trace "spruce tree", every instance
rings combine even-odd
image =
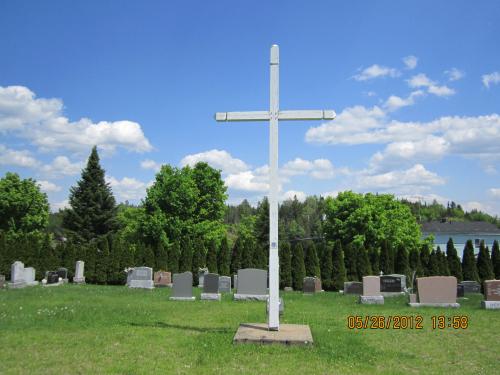
[[[192,267],[191,271],[193,275],[193,285],[196,286],[199,284],[198,274],[199,270],[205,267],[206,263],[206,251],[202,237],[198,237],[194,240],[193,245]]]
[[[153,248],[149,245],[143,245],[143,256],[141,265],[144,266],[154,269],[155,265],[155,260]]]
[[[296,290],[302,290],[303,280],[306,275],[304,260],[304,253],[302,245],[299,241],[293,248],[292,263],[292,276],[293,288]]]
[[[134,251],[135,253],[136,246],[128,243],[123,243],[123,247],[121,252],[120,267],[120,271],[118,281],[121,284],[125,283],[127,274],[123,271],[126,269],[135,266],[135,261],[134,263],[135,256]],[[85,266],[86,269],[86,263]]]
[[[96,264],[97,248],[97,244],[95,240],[86,245],[79,245],[81,246],[85,246],[85,276],[86,282],[91,283],[96,283]]]
[[[76,252],[75,245],[71,240],[67,240],[64,244],[61,244],[62,250],[62,258],[61,262],[62,266],[68,269],[68,278],[73,278],[75,269],[76,261],[75,257]]]
[[[37,271],[37,277],[42,276],[44,277],[46,271],[54,271],[58,268],[57,260],[55,255],[55,251],[52,245],[52,239],[50,234],[46,233],[43,237],[40,247],[38,261],[37,265],[40,269],[38,275],[38,268]],[[23,247],[28,244],[24,244],[27,238],[25,234],[21,239],[23,241]],[[36,248],[36,243],[37,242],[33,243],[33,247]],[[24,262],[28,263],[25,258]]]
[[[409,270],[409,267],[408,254],[403,244],[400,244],[397,250],[396,258],[395,263],[395,272],[398,274],[407,275]]]
[[[7,237],[5,232],[0,230],[0,274],[5,275],[7,279],[7,266],[9,262],[8,249]]]
[[[494,272],[493,271],[493,267],[488,247],[485,246],[484,240],[481,240],[479,253],[477,259],[477,267],[479,279],[482,285],[485,280],[491,280],[495,278]]]
[[[384,274],[388,274],[392,273],[391,271],[390,262],[389,245],[387,240],[383,240],[381,245],[380,260],[380,269]]]
[[[430,257],[431,251],[429,245],[430,244],[424,243],[421,248],[420,251],[420,260],[422,268],[423,268],[424,274],[423,276],[431,276],[431,272],[429,263],[430,261]]]
[[[429,267],[429,276],[437,276],[440,274],[439,259],[436,250],[433,250],[430,255],[428,269]]]
[[[360,245],[356,247],[356,266],[357,278],[358,280],[362,280],[364,276],[367,276],[372,274],[371,265],[369,260],[368,253],[363,245]]]
[[[355,248],[354,248],[352,244],[348,244],[345,248],[344,254],[345,256],[345,265],[347,277],[348,282],[349,281],[357,281],[359,280],[358,276],[357,267],[357,252]]]
[[[370,248],[368,251],[369,261],[370,259],[370,264],[373,276],[374,275],[378,275],[380,274],[379,255],[379,251],[375,248]]]
[[[220,275],[224,275],[229,276],[230,274],[230,254],[227,237],[225,235],[222,239],[220,248],[219,250],[217,259],[218,271]]]
[[[463,279],[467,281],[479,281],[478,271],[474,254],[474,248],[472,240],[467,240],[466,244],[463,251],[462,262],[462,267]]]
[[[241,237],[238,237],[235,242],[233,246],[231,254],[231,258],[230,271],[232,275],[238,273],[238,270],[242,268],[242,263],[241,259],[242,259],[243,246],[242,242]]]
[[[168,267],[168,252],[163,245],[163,243],[161,239],[157,242],[155,249],[155,269],[158,270],[162,270],[166,271]]]
[[[257,244],[254,249],[252,259],[252,265],[254,268],[263,269],[267,269],[268,265],[266,261],[267,258],[265,254],[268,250],[266,246],[261,244]]]
[[[217,245],[215,239],[212,239],[210,242],[207,253],[206,260],[206,265],[210,273],[218,273],[217,258],[218,254],[217,253]]]
[[[98,243],[97,248],[95,267],[95,282],[98,284],[107,284],[107,274],[109,266],[108,261],[109,263],[109,245],[106,237],[101,237]]]
[[[181,272],[192,271],[193,249],[192,247],[190,238],[187,236],[182,239],[179,263],[179,272]]]
[[[241,265],[242,268],[250,268],[254,267],[253,260],[254,262],[254,250],[255,252],[254,245],[252,239],[248,238],[246,238],[243,242],[242,252]]]
[[[109,266],[108,277],[107,284],[120,284],[122,281],[122,276],[123,270],[121,267],[121,261],[123,256],[122,252],[124,251],[123,240],[116,235],[110,242],[109,240],[110,245]]]
[[[340,240],[337,240],[333,248],[332,257],[332,286],[333,290],[339,291],[344,289],[344,283],[346,280],[346,271],[344,259],[344,254]]]
[[[447,243],[446,253],[446,257],[448,265],[449,272],[451,276],[455,276],[459,282],[462,281],[462,269],[459,257],[458,256],[457,251],[454,245],[452,238],[450,237]]]
[[[493,243],[492,250],[492,260],[493,270],[495,275],[495,279],[500,279],[500,249],[499,244],[497,240],[496,239]]]
[[[286,287],[292,287],[292,257],[291,250],[289,242],[281,241],[280,244],[279,258],[280,262],[280,286],[282,289]]]
[[[444,252],[441,251],[440,246],[438,246],[437,249],[436,253],[438,261],[439,267],[439,275],[444,276],[449,276],[449,272],[448,263]]]
[[[167,270],[171,272],[172,274],[180,272],[179,271],[179,262],[180,248],[179,241],[177,240],[172,244],[170,245],[169,249]]]
[[[305,264],[306,276],[317,277],[321,277],[319,264],[319,260],[317,255],[315,243],[311,241],[305,244],[305,257],[304,262]]]
[[[409,270],[411,273],[415,272],[416,276],[417,277],[421,277],[425,275],[423,267],[422,268],[419,252],[420,251],[416,249],[412,249],[410,252],[409,257]]]
[[[101,168],[96,146],[94,146],[88,159],[86,168],[82,171],[81,178],[70,190],[70,194],[69,198],[70,208],[64,211],[62,226],[67,232],[79,242],[83,243],[110,233],[117,229],[116,211],[116,204],[109,184],[105,182],[105,171]]]
[[[322,285],[323,289],[328,290],[332,290],[333,284],[332,278],[333,270],[333,259],[332,254],[333,248],[325,244],[323,246],[323,256],[321,264],[322,265],[321,270],[321,275]]]

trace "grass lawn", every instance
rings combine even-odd
[[[168,301],[170,289],[133,290],[123,286],[66,285],[52,288],[32,287],[19,290],[0,290],[0,374],[160,374],[193,373],[216,374],[227,373],[250,374],[455,374],[500,374],[500,311],[480,310],[481,294],[460,300],[462,307],[457,309],[423,308],[416,309],[407,307],[405,297],[387,298],[385,305],[358,305],[356,297],[327,292],[311,296],[305,296],[297,292],[284,293],[285,311],[282,323],[310,324],[315,342],[314,347],[294,347],[247,345],[232,345],[232,339],[240,322],[266,322],[265,302],[233,302],[230,295],[224,295],[222,302],[201,301],[189,302]],[[377,316],[417,315],[423,316],[423,330],[399,329],[347,329],[348,315]],[[470,318],[468,329],[432,330],[431,315],[466,315]],[[199,298],[200,290],[194,291]]]

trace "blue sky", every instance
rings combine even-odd
[[[268,127],[266,123],[217,124],[212,117],[216,111],[265,110],[269,107],[269,47],[275,43],[280,44],[280,109],[335,109],[338,118],[330,122],[281,122],[280,127],[281,194],[283,198],[313,194],[334,195],[341,190],[388,192],[408,199],[446,202],[454,200],[469,209],[476,208],[500,215],[500,23],[500,3],[493,1],[405,2],[397,1],[365,2],[297,1],[253,2],[119,1],[0,2],[0,172],[12,171],[38,180],[55,210],[67,204],[68,190],[75,183],[92,145],[97,143],[110,184],[118,200],[141,201],[161,162],[179,166],[203,160],[222,170],[232,204],[246,198],[255,203],[267,191]]]

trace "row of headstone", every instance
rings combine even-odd
[[[21,261],[17,261],[12,264],[11,269],[11,283],[8,284],[9,288],[22,288],[27,286],[31,286],[38,285],[38,281],[35,280],[35,269],[32,267],[24,267],[24,263],[20,262]]]
[[[370,285],[375,282],[375,280],[379,281],[379,289],[380,295],[386,297],[397,296],[403,294],[405,294],[407,290],[406,285],[406,275],[392,274],[391,275],[375,276],[377,279],[370,279]],[[353,281],[349,282],[344,282],[344,288],[343,293],[346,294],[359,295],[363,295],[363,282]]]

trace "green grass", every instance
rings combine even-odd
[[[199,301],[193,302],[176,302],[167,300],[171,290],[166,288],[151,291],[130,289],[124,286],[65,285],[51,288],[34,287],[17,290],[0,290],[0,374],[178,374],[198,373],[211,374],[255,374],[260,373],[293,374],[489,374],[500,373],[498,342],[500,331],[500,311],[480,310],[481,295],[475,295],[461,301],[462,307],[458,309],[425,308],[415,309],[406,306],[405,297],[387,298],[384,306],[357,305],[355,297],[328,292],[306,297],[300,293],[283,293],[285,304],[283,323],[310,324],[315,343],[313,347],[293,347],[249,345],[232,345],[232,339],[240,322],[266,322],[265,302],[233,302],[230,295],[224,295],[222,302]],[[347,328],[347,316],[352,315],[418,315],[424,316],[424,328],[420,330],[351,330]],[[432,330],[431,315],[469,315],[469,327],[465,330]]]

